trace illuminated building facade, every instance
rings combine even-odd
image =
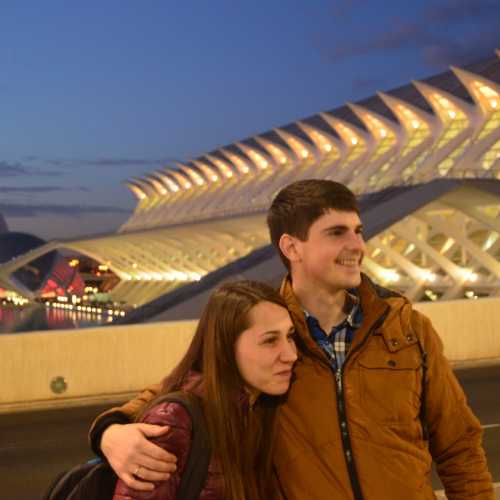
[[[16,262],[18,257],[29,255],[34,251],[44,248],[45,241],[33,235],[15,232],[0,233],[0,297],[9,297],[12,291],[18,296],[30,298],[47,298],[68,295],[82,295],[84,290],[84,283],[77,270],[71,267],[63,256],[55,250],[40,253],[36,258],[29,259],[21,265],[16,265],[10,271],[12,262]]]
[[[363,218],[368,230],[368,249],[364,265],[365,271],[378,282],[401,290],[413,300],[469,298],[498,295],[500,286],[500,58],[494,57],[462,68],[452,68],[447,72],[303,119],[220,148],[195,159],[154,171],[142,178],[131,179],[126,183],[138,200],[134,213],[116,234],[48,244],[38,254],[64,245],[107,265],[120,280],[111,293],[115,300],[138,306],[187,284],[194,282],[231,263],[246,262],[269,245],[265,217],[269,203],[280,188],[298,179],[325,178],[343,182],[359,195],[364,206]],[[284,270],[277,259],[268,254],[273,266],[268,272],[280,276]],[[29,256],[23,256],[17,264],[29,261]]]

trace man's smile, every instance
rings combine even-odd
[[[359,267],[360,263],[360,257],[358,256],[350,256],[348,257],[342,257],[335,259],[335,263],[342,266],[354,268],[355,267]]]

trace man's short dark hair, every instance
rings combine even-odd
[[[286,233],[303,241],[307,240],[310,226],[320,217],[328,211],[333,210],[344,212],[356,212],[359,216],[359,206],[355,195],[343,184],[329,180],[319,179],[309,179],[295,182],[283,188],[275,197],[268,211],[267,220],[271,241],[279,253],[281,259],[287,268],[291,269],[288,259],[284,256],[279,247],[279,241],[282,235]]]

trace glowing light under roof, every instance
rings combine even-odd
[[[221,160],[211,155],[207,155],[208,159],[213,162],[226,178],[231,178],[233,177],[233,173],[229,165],[224,162]]]
[[[224,150],[222,150],[222,153],[235,165],[239,172],[246,174],[249,173],[250,170],[245,161],[237,155]]]
[[[384,281],[389,282],[396,282],[400,280],[400,276],[398,272],[392,269],[388,269],[382,268],[379,272],[380,276]]]

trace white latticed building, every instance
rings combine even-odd
[[[138,199],[134,213],[116,234],[81,239],[77,241],[53,242],[0,268],[5,281],[14,270],[42,253],[61,246],[68,247],[106,264],[121,280],[112,293],[115,299],[134,305],[140,305],[237,261],[241,267],[227,268],[229,275],[249,266],[254,255],[261,267],[267,261],[265,278],[275,279],[284,271],[272,252],[262,250],[269,244],[265,222],[266,211],[275,193],[286,184],[302,178],[327,178],[345,183],[360,196],[368,240],[368,250],[364,263],[365,271],[377,281],[404,291],[412,300],[430,300],[499,295],[500,285],[500,59],[496,57],[462,68],[453,68],[445,73],[324,112],[211,151],[201,157],[172,165],[126,183]]]

